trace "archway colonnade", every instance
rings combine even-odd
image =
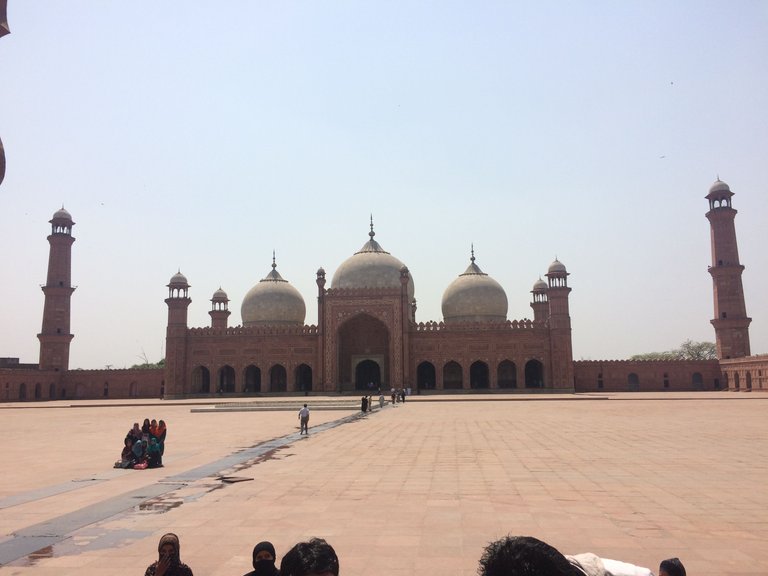
[[[235,394],[241,395],[265,393],[298,392],[310,392],[313,388],[313,371],[312,367],[304,363],[298,365],[293,368],[289,378],[289,370],[282,363],[274,363],[264,370],[254,364],[250,364],[238,372],[232,365],[224,365],[212,368],[200,365],[194,367],[191,373],[189,393],[194,395]]]
[[[481,360],[463,363],[453,360],[441,364],[428,361],[423,361],[417,364],[416,371],[416,385],[419,390],[475,390],[490,389],[543,388],[546,382],[543,362],[532,358],[520,367],[513,361],[506,359],[493,365]]]

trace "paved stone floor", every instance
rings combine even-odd
[[[140,574],[155,558],[158,538],[168,530],[180,535],[182,559],[199,575],[237,576],[249,571],[252,545],[263,539],[272,540],[281,556],[294,542],[314,536],[325,537],[340,554],[342,575],[473,575],[484,544],[507,533],[535,535],[566,552],[590,552],[655,568],[663,557],[680,556],[692,576],[766,576],[768,563],[768,395],[728,393],[622,394],[535,397],[523,396],[422,397],[357,418],[348,410],[313,411],[309,438],[299,438],[294,411],[193,413],[191,403],[147,402],[3,404],[0,413],[5,431],[0,467],[0,574]],[[169,429],[164,469],[137,471],[112,469],[130,424],[145,417],[166,419]],[[220,481],[221,474],[250,480],[230,483]]]

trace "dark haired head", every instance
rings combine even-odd
[[[665,560],[660,563],[660,569],[659,567],[660,576],[663,572],[666,576],[686,576],[686,572],[684,567],[682,563],[677,557]]]
[[[313,538],[307,542],[298,543],[282,557],[280,568],[280,576],[302,576],[330,574],[338,576],[339,572],[339,563],[338,558],[333,547],[324,540],[319,538]]]
[[[479,576],[584,576],[559,551],[544,542],[532,537],[522,536],[508,536],[487,545],[480,560],[478,571]]]

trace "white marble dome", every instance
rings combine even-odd
[[[168,287],[184,287],[188,288],[189,286],[187,279],[179,270],[177,273],[172,276],[169,282]]]
[[[567,273],[566,267],[563,263],[556,259],[550,264],[548,270],[548,274],[563,274]]]
[[[222,302],[227,302],[229,301],[227,293],[220,287],[213,294],[211,300],[217,302],[221,301]]]
[[[270,325],[304,325],[306,310],[305,302],[299,291],[287,281],[283,279],[276,269],[276,265],[273,259],[272,269],[266,277],[248,291],[241,305],[241,316],[244,327],[250,327]]]
[[[475,263],[474,252],[469,267],[447,287],[443,295],[442,302],[442,308],[443,318],[446,323],[463,322],[498,322],[507,320],[508,302],[504,289],[498,282],[483,272]]]
[[[543,293],[547,292],[548,288],[547,282],[540,278],[539,278],[533,286],[532,292],[537,293]]]
[[[709,189],[709,194],[712,194],[726,192],[731,192],[728,184],[722,181],[718,178]]]
[[[374,239],[375,234],[371,224],[370,238],[361,249],[342,263],[334,273],[331,283],[331,289],[385,289],[400,288],[401,270],[405,267],[403,263],[382,248]],[[409,301],[413,300],[415,292],[413,278],[409,275],[407,288]]]
[[[72,218],[70,213],[62,206],[62,208],[56,211],[53,216],[52,220],[62,220],[72,222]]]

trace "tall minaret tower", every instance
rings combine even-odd
[[[41,287],[45,297],[41,334],[38,334],[40,346],[39,368],[43,370],[64,371],[68,370],[70,342],[74,338],[70,331],[71,296],[75,289],[71,284],[71,247],[75,239],[71,236],[74,223],[70,214],[63,207],[53,215],[51,222],[52,231],[48,238],[50,246],[46,286]]]
[[[168,320],[166,336],[165,381],[165,398],[182,397],[187,391],[186,378],[187,342],[187,326],[188,310],[191,300],[188,295],[189,285],[186,277],[179,270],[170,280],[168,286],[168,297],[165,301],[168,307]]]
[[[551,379],[553,387],[558,388],[573,389],[574,383],[574,375],[572,345],[571,324],[569,309],[569,296],[571,289],[567,284],[568,273],[565,266],[556,258],[549,267],[546,275],[548,280],[547,294],[549,306],[549,322],[551,349]]]
[[[741,276],[744,269],[739,260],[734,220],[737,212],[731,205],[732,192],[727,184],[718,179],[711,187],[707,196],[710,208],[706,215],[711,227],[711,241],[712,265],[708,268],[713,280],[715,318],[711,322],[715,328],[717,351],[719,359],[737,358],[751,355],[748,328],[752,318],[747,317]]]

